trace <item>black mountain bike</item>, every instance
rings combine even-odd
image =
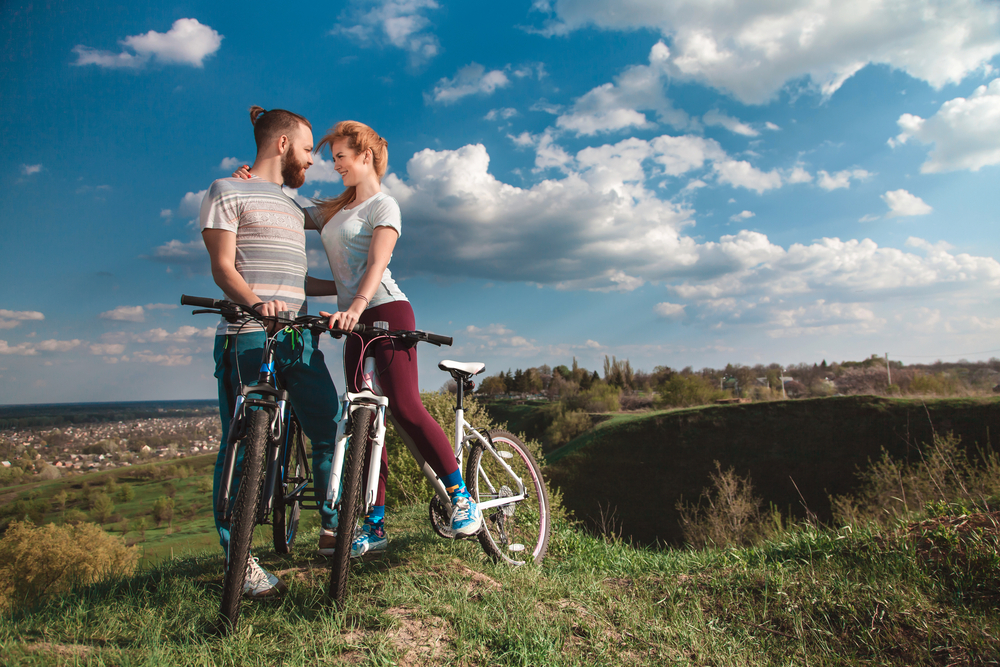
[[[276,376],[275,347],[277,334],[282,330],[328,332],[328,318],[315,316],[293,317],[291,313],[282,313],[276,318],[265,318],[249,307],[228,301],[184,295],[180,304],[201,308],[193,314],[209,313],[220,315],[230,323],[250,319],[265,325],[276,325],[277,331],[267,336],[255,384],[240,383],[229,431],[222,479],[214,505],[215,512],[230,522],[229,556],[226,563],[218,627],[223,633],[236,627],[239,617],[244,584],[254,530],[257,525],[271,523],[275,552],[284,554],[289,552],[295,540],[301,509],[318,509],[322,501],[314,487],[300,424],[291,407],[287,391],[281,388]],[[241,451],[242,461],[238,489],[234,497],[232,491],[234,476]]]

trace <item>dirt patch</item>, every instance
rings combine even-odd
[[[423,575],[441,578],[452,576],[456,574],[466,579],[466,590],[471,598],[480,598],[486,594],[497,592],[504,588],[501,583],[485,574],[476,571],[467,566],[460,559],[454,558],[449,565],[435,566],[429,571],[424,572]]]
[[[399,667],[424,667],[429,664],[449,663],[455,655],[450,643],[451,627],[448,621],[439,617],[423,615],[418,609],[403,607],[390,608],[384,613],[395,620],[395,626],[386,632],[386,637],[400,655],[398,663]]]
[[[87,657],[95,648],[91,646],[78,644],[62,644],[46,642],[37,642],[35,643],[27,643],[22,645],[25,651],[33,653],[41,653],[55,655],[61,658],[78,658]]]

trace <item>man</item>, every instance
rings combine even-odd
[[[308,277],[304,230],[315,226],[309,214],[282,191],[282,184],[296,189],[304,183],[306,170],[312,165],[313,135],[307,119],[286,110],[251,107],[257,154],[248,179],[227,178],[214,181],[201,205],[200,218],[203,239],[210,255],[213,279],[231,301],[250,306],[262,315],[273,316],[282,311],[306,313],[306,297],[336,293],[335,283]],[[276,352],[279,378],[313,447],[313,473],[319,498],[325,497],[336,435],[339,401],[315,334],[294,339],[280,334]],[[213,498],[217,495],[223,470],[229,427],[239,383],[255,381],[267,333],[254,321],[230,324],[223,319],[218,327],[214,352],[223,436],[215,468]],[[283,583],[252,558],[248,564],[243,593],[254,599],[278,595],[286,589]],[[332,554],[337,517],[329,502],[320,507],[322,528],[319,552]],[[229,525],[215,516],[221,543],[228,556]]]

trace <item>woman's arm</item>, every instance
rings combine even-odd
[[[329,296],[338,294],[335,281],[316,278],[311,276],[307,276],[306,291],[306,296]]]
[[[335,313],[331,319],[331,325],[346,330],[351,330],[367,307],[375,293],[391,258],[398,235],[394,228],[386,226],[379,226],[374,230],[371,242],[369,247],[367,268],[360,282],[357,293],[348,310]]]

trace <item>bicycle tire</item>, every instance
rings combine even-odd
[[[289,431],[285,446],[292,449],[282,457],[287,463],[283,468],[281,475],[276,476],[273,494],[272,523],[273,542],[276,553],[289,554],[295,541],[301,512],[301,503],[298,497],[285,501],[287,494],[304,481],[308,468],[302,444],[302,430],[297,420],[293,417],[289,422]]]
[[[346,455],[342,477],[339,510],[338,535],[331,565],[331,573],[328,591],[330,597],[339,608],[343,608],[349,572],[351,565],[350,553],[358,523],[364,510],[362,476],[372,420],[372,411],[361,407],[351,414],[351,434]]]
[[[478,535],[482,548],[494,560],[516,566],[520,566],[530,562],[540,564],[547,550],[551,531],[551,518],[547,490],[539,467],[530,451],[517,437],[506,431],[494,430],[487,434],[495,450],[525,485],[525,498],[514,503],[492,507],[483,511],[483,528]],[[502,497],[515,496],[518,487],[516,482],[500,464],[496,457],[480,441],[473,446],[468,459],[465,479],[471,496],[478,503]]]
[[[242,441],[244,449],[240,481],[230,523],[230,533],[229,552],[224,576],[223,591],[219,614],[220,630],[226,632],[235,629],[238,622],[246,572],[263,482],[263,461],[270,429],[270,412],[262,409],[249,412],[247,433]]]

